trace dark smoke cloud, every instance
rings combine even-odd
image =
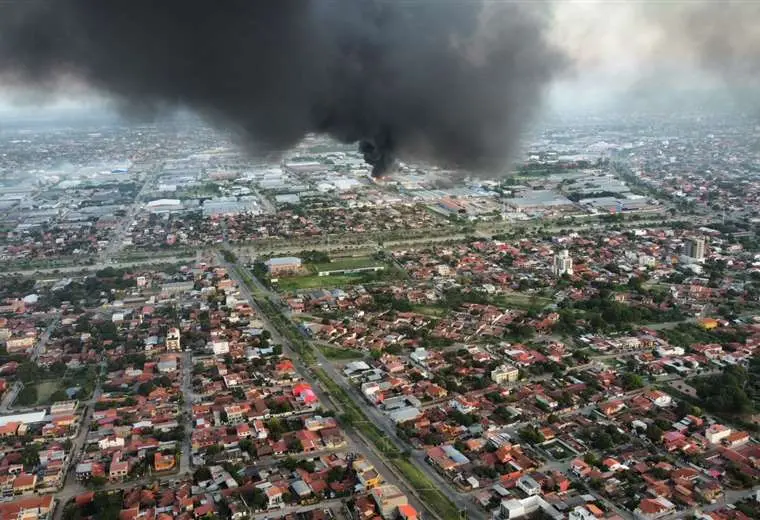
[[[256,150],[285,150],[311,131],[328,134],[344,142],[357,142],[377,175],[389,168],[397,155],[483,171],[498,169],[509,155],[521,127],[539,102],[543,88],[563,66],[563,57],[545,41],[547,3],[495,3],[478,0],[28,0],[0,2],[0,75],[1,79],[51,89],[66,77],[86,82],[134,110],[151,112],[164,107],[188,107],[239,132]]]

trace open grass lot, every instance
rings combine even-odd
[[[280,291],[296,291],[309,289],[345,287],[358,284],[363,279],[360,273],[355,275],[344,275],[322,276],[315,275],[279,278],[277,284]]]
[[[534,307],[538,310],[542,309],[552,303],[550,299],[544,297],[516,292],[507,292],[496,297],[495,299],[497,303],[508,308],[527,309]]]
[[[322,271],[331,271],[349,269],[354,269],[372,267],[381,266],[385,265],[384,262],[367,257],[347,257],[345,258],[339,258],[327,263],[313,264],[309,267],[316,273]]]
[[[433,305],[414,304],[416,305],[412,305],[412,311],[420,314],[428,316],[437,318],[445,316],[449,312],[446,308]]]
[[[49,400],[53,393],[60,389],[60,380],[50,380],[48,381],[42,381],[37,384],[37,389],[38,397],[37,404],[45,404],[49,402]]]
[[[325,357],[331,360],[353,360],[360,359],[364,357],[362,352],[357,350],[335,347],[322,344],[316,345]]]
[[[44,380],[37,383],[27,383],[17,396],[13,404],[14,407],[26,407],[44,405],[50,403],[52,395],[57,391],[62,389],[61,380]]]

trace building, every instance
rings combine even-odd
[[[170,328],[167,334],[166,341],[166,346],[167,350],[172,351],[181,351],[181,344],[180,333],[179,329],[175,327],[176,328]]]
[[[688,238],[685,244],[684,255],[695,262],[700,262],[704,261],[705,255],[705,239],[701,237]]]
[[[675,511],[675,505],[663,497],[651,499],[648,498],[641,500],[639,505],[634,512],[634,518],[637,520],[652,520],[669,515]]]
[[[518,488],[525,492],[529,496],[537,495],[541,492],[541,487],[536,480],[529,476],[525,475],[518,479],[516,484]]]
[[[265,262],[271,276],[279,276],[285,274],[292,274],[298,272],[302,267],[302,260],[297,257],[275,257],[277,258],[272,258]]]
[[[50,514],[54,507],[54,499],[52,495],[24,498],[10,502],[0,503],[0,520],[22,519],[27,520],[41,520],[49,518]]]
[[[707,428],[705,434],[705,438],[712,444],[718,444],[724,439],[728,437],[732,434],[732,429],[725,426],[721,424],[714,424]]]
[[[547,502],[540,496],[535,495],[522,499],[505,499],[501,501],[500,506],[493,514],[493,520],[507,520],[524,517],[532,515],[540,510],[545,516],[554,520],[562,520],[566,517],[552,505]]]
[[[508,382],[513,382],[517,381],[519,375],[519,371],[516,367],[509,365],[504,364],[498,367],[491,371],[491,378],[495,383],[500,384]]]
[[[172,455],[164,455],[158,452],[154,454],[154,465],[156,472],[162,472],[171,470],[175,467],[176,461],[175,457]]]
[[[381,485],[383,481],[382,477],[372,464],[363,459],[353,461],[353,468],[356,473],[358,482],[367,490],[372,489]]]
[[[396,517],[399,507],[408,504],[408,497],[396,486],[391,484],[387,484],[372,488],[371,493],[381,515],[384,519],[388,520]]]
[[[568,250],[562,250],[560,253],[554,256],[553,272],[555,276],[559,277],[565,274],[572,275],[573,273],[573,261],[569,254]]]
[[[596,518],[586,507],[582,506],[577,506],[569,513],[568,520],[596,520]]]

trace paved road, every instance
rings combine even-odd
[[[192,456],[191,437],[193,429],[193,422],[192,407],[196,400],[196,397],[192,387],[192,352],[188,350],[182,354],[182,367],[181,378],[182,391],[184,402],[183,408],[184,418],[184,428],[185,438],[182,444],[179,472],[182,474],[189,473],[192,468]]]
[[[138,192],[124,217],[119,220],[115,228],[110,231],[109,242],[99,255],[100,262],[106,262],[120,251],[123,246],[123,236],[138,211],[140,210],[142,197],[146,192],[151,184],[154,177],[147,172],[143,181],[140,191]]]
[[[313,505],[305,506],[290,506],[286,507],[253,514],[252,518],[259,520],[262,520],[266,518],[273,519],[281,518],[287,515],[302,513],[314,510],[337,509],[342,507],[343,503],[342,499],[334,499],[330,500],[325,500]]]
[[[290,342],[270,323],[263,312],[258,306],[256,301],[246,283],[241,279],[233,265],[226,262],[223,258],[219,258],[220,265],[224,265],[232,278],[236,280],[243,295],[265,323],[266,328],[271,332],[273,342],[282,345],[284,354],[292,360],[297,370],[312,387],[317,395],[322,406],[331,409],[335,409],[332,399],[323,391],[320,382],[302,362],[299,355],[295,351]],[[417,499],[414,492],[402,480],[397,477],[395,472],[385,460],[376,452],[374,448],[355,432],[345,429],[350,445],[360,447],[362,455],[373,464],[385,481],[395,485],[406,492],[411,504],[420,511],[429,511],[423,502]],[[258,289],[268,292],[262,285]]]
[[[319,365],[333,381],[343,388],[369,419],[387,435],[389,442],[393,443],[401,452],[409,447],[397,436],[395,428],[389,418],[374,406],[369,405],[363,397],[318,349],[313,349]],[[435,471],[425,460],[425,453],[421,450],[413,450],[411,456],[417,467],[425,473],[427,477],[461,509],[468,512],[469,519],[482,520],[486,518],[486,514],[478,508],[468,495],[456,489],[454,485]],[[386,481],[393,483],[408,491],[411,499],[413,491],[397,478],[395,471],[373,447],[356,434],[353,441],[366,447],[365,453],[378,470],[385,469],[381,472]],[[299,358],[288,341],[269,325],[274,340],[283,344],[284,351],[289,351],[294,359],[298,361],[297,367],[315,389],[322,388],[320,384],[301,363]],[[265,316],[255,304],[255,300],[244,282],[238,275],[233,266],[225,263],[231,276],[237,280],[242,292],[261,316]],[[258,291],[269,297],[274,296],[252,276]]]
[[[30,360],[35,363],[39,357],[44,351],[46,345],[50,338],[50,335],[60,322],[60,318],[54,318],[45,330],[41,335],[32,352],[31,351]]]
[[[64,484],[61,490],[55,494],[56,499],[59,500],[59,505],[56,510],[54,515],[53,520],[61,520],[64,505],[70,500],[76,496],[89,490],[77,481],[76,482],[74,470],[80,458],[90,427],[94,410],[94,406],[102,393],[100,378],[91,398],[87,401],[80,404],[87,407],[82,423],[80,425],[77,435],[72,441],[72,446],[66,464],[66,473],[64,479]]]

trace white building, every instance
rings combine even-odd
[[[553,272],[555,276],[559,277],[565,274],[573,275],[573,261],[569,254],[568,250],[563,250],[554,256]]]
[[[569,513],[568,520],[597,520],[595,516],[584,506],[577,506]]]
[[[124,438],[114,436],[110,436],[99,440],[98,445],[101,450],[105,450],[111,448],[123,448],[125,444]]]
[[[214,354],[218,356],[223,355],[229,353],[229,345],[228,341],[214,341],[212,344],[212,349]]]
[[[529,496],[534,496],[539,494],[541,490],[540,485],[531,477],[527,475],[522,476],[524,477],[519,478],[516,484],[518,488],[525,492]]]
[[[170,328],[167,334],[166,341],[166,346],[167,350],[173,351],[177,351],[181,350],[181,338],[179,329],[175,327],[176,328]]]
[[[490,377],[495,383],[500,384],[507,382],[513,382],[517,381],[519,375],[519,371],[516,367],[509,365],[503,364],[491,371]]]
[[[731,435],[732,429],[725,426],[721,424],[714,424],[707,428],[705,435],[706,439],[712,444],[718,444],[724,439]]]

